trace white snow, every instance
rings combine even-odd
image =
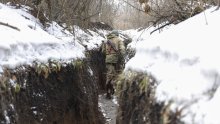
[[[129,30],[124,32],[133,37],[134,41],[129,46],[136,48],[137,52],[135,56],[126,65],[126,69],[131,69],[150,73],[158,79],[159,84],[156,90],[156,96],[158,101],[173,101],[172,109],[174,110],[178,107],[182,106],[187,106],[183,113],[187,115],[182,119],[187,123],[192,123],[192,119],[197,124],[220,124],[220,118],[218,118],[218,106],[220,102],[219,91],[218,89],[214,96],[211,100],[211,96],[208,92],[214,87],[218,87],[220,83],[220,79],[219,75],[220,71],[220,59],[218,59],[218,53],[220,53],[219,44],[219,36],[218,36],[220,24],[220,10],[214,11],[217,8],[213,7],[200,14],[193,17],[177,25],[172,25],[160,33],[156,32],[151,35],[149,33],[156,28],[151,28],[137,32],[137,30]]]
[[[158,31],[150,35],[150,31],[154,30],[154,28],[150,28],[142,31],[134,30],[123,31],[132,37],[133,41],[130,45],[130,47],[134,47],[137,51],[136,55],[126,64],[126,69],[131,69],[148,72],[155,76],[160,83],[157,88],[156,93],[157,100],[167,102],[171,100],[173,101],[172,110],[179,106],[188,106],[184,110],[185,117],[182,119],[187,123],[192,123],[193,119],[195,124],[220,124],[220,118],[218,118],[218,106],[220,103],[220,90],[217,88],[217,89],[213,97],[208,94],[208,91],[219,86],[220,82],[219,72],[220,74],[220,59],[218,59],[218,53],[220,53],[219,44],[219,38],[218,34],[220,25],[220,10],[214,11],[214,7],[202,13],[191,18],[177,25],[173,25],[165,29],[160,34]],[[101,35],[107,33],[106,31],[101,31],[98,33],[88,30],[92,34],[90,35],[79,28],[75,26],[75,36],[61,27],[55,22],[51,23],[49,28],[44,30],[38,19],[35,18],[27,12],[28,8],[17,9],[0,3],[0,22],[5,23],[18,28],[19,31],[0,24],[0,74],[5,66],[12,68],[20,65],[29,64],[36,60],[43,62],[49,61],[47,59],[68,60],[84,57],[84,47],[81,45],[87,45],[88,49],[92,49],[100,45],[101,40],[105,39]]]
[[[103,103],[101,102],[100,102],[103,96],[101,95],[99,95],[99,100],[98,105],[101,110],[100,110],[105,118],[107,118],[106,115],[107,115],[105,110],[104,109]]]
[[[5,121],[6,119],[6,124],[10,124],[10,119],[7,112],[8,111],[4,111]]]
[[[0,33],[1,37],[0,42],[0,72],[3,72],[2,68],[5,67],[13,68],[20,65],[29,64],[36,60],[42,62],[46,62],[50,59],[63,60],[69,60],[84,57],[84,52],[85,48],[81,44],[87,45],[88,48],[91,49],[96,46],[101,44],[102,37],[98,36],[98,34],[92,31],[88,31],[95,36],[93,36],[86,33],[79,28],[75,26],[75,36],[66,30],[65,30],[55,22],[51,23],[47,29],[44,29],[40,21],[28,13],[28,7],[23,7],[20,9],[16,9],[13,7],[6,5],[0,4],[0,22],[17,28],[18,30],[12,28],[4,25],[0,25]],[[104,31],[100,31],[101,33],[105,33]]]
[[[112,102],[116,105],[119,106],[118,101],[116,96],[113,96]]]

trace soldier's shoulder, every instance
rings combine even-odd
[[[119,37],[116,37],[115,40],[119,41],[123,41],[123,39]]]

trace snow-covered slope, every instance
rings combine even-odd
[[[220,103],[220,91],[218,87],[220,83],[220,79],[219,75],[220,71],[220,59],[218,59],[218,54],[220,51],[218,43],[219,39],[218,32],[220,25],[220,11],[212,11],[216,8],[212,8],[204,12],[177,25],[172,25],[161,33],[156,32],[151,35],[152,28],[138,32],[137,30],[124,31],[134,39],[130,46],[137,49],[137,54],[126,65],[126,69],[132,68],[132,69],[149,72],[157,78],[160,83],[157,88],[156,95],[158,101],[173,101],[172,109],[176,109],[176,107],[186,107],[182,113],[187,115],[183,119],[188,124],[192,123],[192,119],[197,124],[220,124],[220,119],[218,116],[218,106]],[[39,21],[29,14],[28,13],[28,8],[16,9],[12,7],[0,4],[0,73],[4,66],[13,68],[13,67],[25,64],[30,64],[36,60],[44,62],[51,58],[53,59],[66,60],[84,57],[84,47],[77,42],[80,41],[90,49],[95,47],[100,44],[103,39],[99,34],[91,31],[88,31],[93,35],[89,35],[80,29],[76,27],[75,36],[64,30],[53,21],[45,31]],[[210,95],[215,88],[217,90],[212,98]],[[15,29],[8,26],[16,27]]]
[[[157,32],[150,35],[150,31],[154,30],[152,28],[140,31],[134,30],[124,31],[135,39],[131,45],[132,47],[136,48],[137,52],[134,58],[131,59],[126,65],[126,69],[133,69],[141,71],[147,71],[156,77],[160,83],[157,88],[156,95],[158,101],[165,101],[167,102],[172,101],[173,103],[171,107],[173,110],[177,109],[185,108],[182,114],[186,115],[183,119],[188,124],[193,123],[192,120],[197,124],[220,124],[220,119],[217,115],[218,111],[218,107],[220,100],[220,96],[218,87],[220,83],[220,60],[218,56],[220,52],[219,45],[219,36],[218,36],[220,24],[220,10],[214,12],[215,8],[212,8],[202,13],[191,18],[177,25],[173,25],[166,29],[160,33]],[[212,92],[217,89],[217,91],[212,99]]]
[[[48,61],[48,59],[66,60],[84,57],[84,47],[78,43],[81,37],[81,43],[88,45],[89,48],[93,48],[96,44],[100,44],[103,39],[97,33],[90,31],[90,33],[94,35],[92,36],[86,33],[79,28],[75,27],[75,37],[69,32],[60,27],[59,25],[54,22],[50,24],[49,23],[50,27],[45,30],[41,24],[38,19],[34,18],[33,16],[28,13],[28,7],[23,7],[20,9],[16,9],[13,7],[6,5],[0,3],[0,63],[0,72],[4,66],[12,68],[21,65],[26,64],[30,64],[36,60],[43,62]]]

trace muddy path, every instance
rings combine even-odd
[[[105,94],[100,94],[99,97],[99,106],[102,112],[104,117],[105,117],[106,121],[106,124],[116,124],[116,116],[117,114],[116,115],[118,105],[117,102],[115,95],[114,98],[109,100],[110,99],[106,99],[105,96]]]

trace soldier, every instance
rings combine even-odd
[[[106,54],[105,55],[106,71],[107,71],[106,76],[106,88],[107,92],[106,97],[107,99],[111,99],[112,95],[113,93],[114,95],[114,80],[118,73],[122,70],[120,63],[120,61],[123,61],[125,53],[125,47],[123,42],[119,37],[119,33],[117,31],[113,31],[107,35],[107,41],[105,41],[103,42],[101,47],[102,53]]]

